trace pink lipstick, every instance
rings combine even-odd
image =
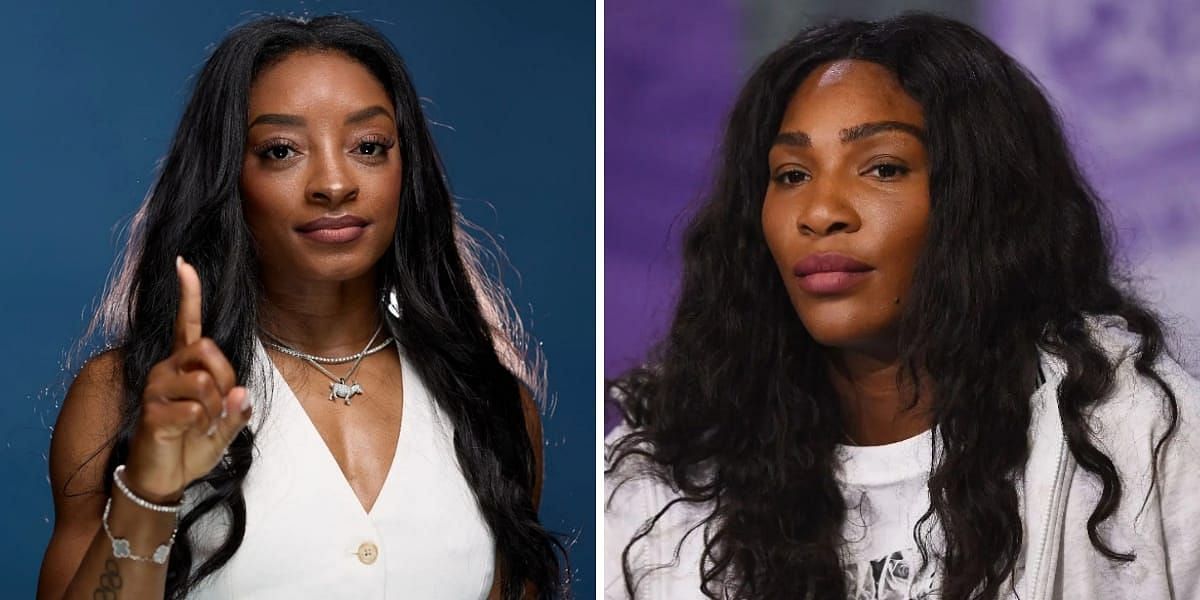
[[[873,267],[848,256],[831,252],[808,255],[793,266],[793,273],[797,276],[799,285],[804,291],[818,295],[829,295],[841,293],[850,290],[866,278]]]
[[[334,217],[327,216],[309,222],[296,228],[301,235],[313,241],[324,243],[345,243],[353,241],[362,236],[369,222],[358,216],[346,214]]]

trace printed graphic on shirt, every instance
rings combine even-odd
[[[905,548],[874,560],[862,561],[846,566],[845,571],[848,588],[848,600],[932,600],[938,597],[934,586],[936,579],[932,564],[921,572],[921,554],[916,548]]]

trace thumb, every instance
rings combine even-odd
[[[252,406],[251,397],[247,389],[242,386],[235,386],[223,399],[223,415],[218,422],[216,434],[224,444],[228,445],[249,422],[252,415]]]

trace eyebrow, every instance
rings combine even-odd
[[[841,143],[851,143],[887,131],[899,131],[912,135],[924,143],[925,139],[924,132],[920,127],[908,123],[897,121],[880,121],[865,123],[841,130],[839,136]],[[773,145],[781,145],[799,147],[811,147],[812,143],[809,135],[803,132],[780,132],[774,139]]]
[[[249,129],[257,125],[264,124],[301,127],[305,125],[306,121],[301,117],[292,115],[280,114],[261,114],[249,124]]]
[[[898,131],[908,133],[924,143],[924,131],[919,127],[908,123],[897,121],[881,121],[861,124],[850,128],[841,130],[840,138],[843,143],[848,143],[887,131]]]
[[[346,125],[354,124],[368,120],[376,116],[382,115],[394,121],[390,113],[383,106],[375,105],[352,113],[346,118],[345,123]]]
[[[248,128],[263,124],[298,127],[306,126],[306,120],[302,117],[294,115],[267,113],[258,116],[249,124]],[[354,112],[347,116],[344,123],[348,125],[359,123],[381,115],[395,121],[390,113],[383,106],[375,105]]]

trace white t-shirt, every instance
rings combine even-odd
[[[1092,406],[1089,424],[1098,446],[1111,458],[1124,486],[1121,505],[1100,530],[1113,548],[1137,554],[1134,563],[1113,563],[1093,548],[1086,525],[1099,500],[1102,487],[1098,479],[1077,465],[1065,442],[1059,409],[1058,386],[1068,371],[1064,361],[1045,351],[1039,360],[1047,380],[1030,398],[1029,459],[1016,478],[1024,544],[1010,580],[1002,586],[1001,597],[1025,600],[1071,600],[1082,598],[1200,599],[1200,538],[1195,531],[1200,519],[1200,468],[1200,382],[1166,356],[1154,366],[1176,394],[1178,413],[1176,437],[1162,448],[1156,472],[1152,453],[1168,424],[1160,390],[1135,370],[1137,336],[1127,332],[1123,319],[1089,316],[1089,329],[1117,369],[1109,395]],[[629,599],[622,564],[627,557],[638,600],[676,600],[700,598],[704,529],[714,507],[711,502],[680,502],[680,491],[653,471],[654,465],[633,455],[616,471],[605,475],[604,598],[612,600]],[[876,533],[859,543],[862,558],[916,545],[908,525],[895,527],[903,536],[898,544],[886,540],[890,528],[876,520]],[[889,494],[877,494],[870,514],[894,514],[887,510]],[[861,460],[869,469],[885,463],[888,472],[900,473],[897,461]],[[623,424],[608,435],[608,445],[631,431]],[[904,513],[917,520],[924,511],[926,499]],[[941,529],[933,532],[934,553],[941,553]],[[847,449],[850,453],[871,452],[889,447]],[[657,516],[655,525],[647,533],[641,528]],[[880,598],[906,598],[902,590]],[[926,433],[922,444],[933,444],[933,435]],[[940,565],[932,579],[943,580]],[[910,597],[921,598],[919,585]],[[920,469],[930,463],[927,453]]]
[[[914,527],[929,507],[927,484],[931,469],[933,434],[930,430],[905,440],[881,446],[839,446],[836,453],[841,466],[837,476],[847,508],[847,519],[843,526],[843,537],[846,542],[842,550],[849,598],[853,600],[917,600],[933,596],[936,580],[936,559],[922,571],[921,555],[914,537]]]

